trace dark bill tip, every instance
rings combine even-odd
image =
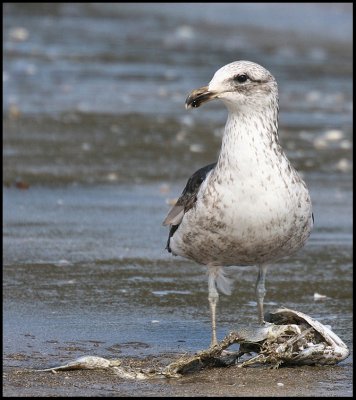
[[[208,86],[205,86],[198,89],[193,90],[186,99],[185,106],[187,109],[192,108],[196,108],[200,106],[202,104],[206,102],[211,100],[216,97],[216,94],[208,90]]]

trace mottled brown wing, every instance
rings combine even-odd
[[[216,163],[212,163],[196,171],[189,179],[181,195],[174,206],[172,207],[167,216],[163,222],[163,225],[169,225],[171,226],[167,243],[166,249],[171,253],[170,245],[169,247],[170,239],[174,233],[177,229],[183,218],[185,213],[194,206],[197,198],[197,194],[202,183],[206,178],[207,174],[215,167]]]

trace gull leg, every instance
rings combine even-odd
[[[219,296],[216,286],[216,268],[209,268],[208,284],[209,290],[209,294],[208,298],[210,307],[211,318],[212,328],[212,335],[210,348],[218,344],[216,334],[216,306],[218,302]]]
[[[258,311],[258,315],[260,325],[264,324],[264,298],[266,293],[265,284],[265,278],[267,270],[267,265],[259,265],[259,270],[257,279],[256,284],[256,292]]]

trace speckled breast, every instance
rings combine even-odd
[[[313,225],[310,199],[308,191],[303,181],[300,187],[286,190],[278,190],[278,195],[270,191],[267,196],[254,190],[252,199],[248,190],[242,193],[224,190],[224,196],[219,195],[220,188],[215,185],[211,185],[194,208],[187,213],[171,241],[171,247],[174,254],[189,258],[201,264],[226,266],[231,265],[253,265],[271,262],[293,253],[304,245],[310,234]]]

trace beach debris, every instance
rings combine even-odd
[[[352,162],[349,160],[345,158],[341,158],[336,164],[336,169],[341,172],[348,172],[352,170]]]
[[[18,105],[16,104],[10,104],[8,108],[8,114],[11,119],[16,119],[20,117],[21,115],[21,111]]]
[[[49,372],[56,373],[59,371],[82,370],[89,370],[108,369],[120,377],[124,379],[139,379],[137,380],[147,379],[152,376],[152,372],[148,370],[144,372],[137,368],[127,366],[121,368],[122,360],[116,359],[106,359],[102,357],[94,356],[83,356],[78,358],[63,365],[51,368],[41,369],[36,370],[36,372]]]
[[[314,139],[314,147],[318,149],[329,148],[330,148],[331,144],[339,142],[343,139],[345,135],[343,131],[335,129],[325,131],[322,135],[320,135]]]
[[[9,31],[9,36],[11,40],[19,42],[24,41],[26,41],[29,37],[29,32],[26,28],[22,27],[12,27]]]
[[[282,308],[268,314],[268,322],[272,323],[264,333],[261,329],[255,331],[265,335],[264,339],[252,343],[259,346],[258,354],[254,357],[238,365],[241,367],[258,363],[269,363],[272,367],[277,368],[281,365],[333,365],[342,361],[348,357],[350,352],[345,343],[328,327],[313,319],[309,316],[303,313],[285,308]],[[244,341],[249,341],[252,337],[246,336]],[[240,341],[244,338],[240,337]]]
[[[38,370],[36,371],[43,372],[49,371],[52,372],[63,371],[83,369],[106,369],[112,367],[121,365],[121,360],[116,359],[110,360],[101,357],[95,356],[82,356],[66,364],[60,366],[44,369]]]
[[[18,189],[25,190],[29,189],[30,185],[26,182],[22,180],[16,180],[15,183],[15,187]]]
[[[207,368],[231,366],[235,365],[240,368],[258,364],[267,364],[272,368],[291,365],[335,365],[348,357],[350,352],[345,343],[329,328],[304,313],[285,308],[281,308],[264,316],[266,320],[265,325],[256,325],[241,329],[236,332],[231,332],[220,342],[216,345],[193,355],[183,355],[165,367],[145,368],[122,365],[122,360],[115,359],[109,360],[101,357],[91,356],[84,356],[61,366],[39,370],[43,372],[48,371],[54,372],[78,369],[109,369],[116,375],[124,379],[134,379],[141,380],[155,378],[175,378]],[[240,344],[239,351],[232,352],[227,350],[232,344]]]
[[[118,180],[119,177],[117,173],[113,172],[109,173],[106,176],[106,180],[113,182]]]
[[[320,294],[316,292],[315,292],[313,297],[314,299],[314,301],[322,300],[328,298],[326,295]]]

